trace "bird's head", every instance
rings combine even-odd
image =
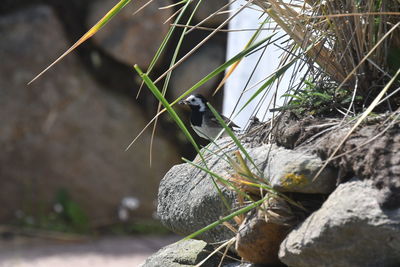
[[[184,100],[180,101],[179,104],[183,104],[187,105],[194,111],[204,112],[206,110],[207,106],[207,101],[205,97],[199,94],[194,94],[196,95],[191,95]]]

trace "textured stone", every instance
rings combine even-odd
[[[163,248],[148,258],[146,261],[141,267],[183,267],[194,266],[199,263],[208,256],[208,254],[214,250],[213,247],[202,241],[196,240],[187,240],[185,241],[179,241]],[[201,266],[210,267],[218,266],[220,259],[214,255]]]
[[[245,220],[240,227],[237,236],[236,246],[235,247],[238,254],[240,256],[245,260],[253,263],[268,264],[279,264],[280,262],[278,256],[279,247],[289,231],[289,227],[275,223],[266,216],[262,210],[258,210],[247,216]]]
[[[163,24],[172,14],[172,9],[159,10],[160,7],[166,6],[171,4],[169,0],[154,1],[138,13],[133,16],[132,15],[137,9],[147,3],[147,0],[138,0],[131,3],[126,6],[102,29],[93,38],[96,43],[118,60],[124,63],[131,65],[137,64],[142,67],[148,66],[167,32],[169,27],[169,23]],[[113,0],[96,0],[91,3],[89,11],[87,26],[90,28],[110,10],[117,2]]]
[[[381,208],[378,202],[379,191],[373,186],[371,181],[361,181],[354,179],[349,182],[340,185],[328,198],[321,208],[304,221],[297,229],[293,230],[281,244],[279,256],[284,263],[290,266],[389,266],[397,266],[400,262],[400,209],[386,210]]]
[[[264,170],[264,177],[269,178],[273,188],[281,192],[291,192],[315,194],[327,194],[333,191],[336,185],[337,173],[334,169],[327,166],[315,180],[314,177],[323,165],[322,161],[316,154],[312,154],[304,151],[290,150],[279,147],[272,146],[269,154],[268,161]]]
[[[229,210],[225,207],[217,190],[212,182],[211,177],[207,175],[202,171],[188,164],[175,165],[165,176],[160,183],[158,198],[158,215],[165,226],[176,233],[183,235],[188,235],[218,220],[222,216],[229,214]],[[210,243],[222,241],[232,238],[235,234],[223,226],[218,226],[196,237]],[[234,194],[229,190],[222,188],[223,196],[228,199],[230,203],[234,202]],[[220,166],[220,163],[216,162],[208,166]]]
[[[0,18],[0,57],[2,61],[0,68],[0,119],[2,123],[0,130],[0,146],[2,150],[0,157],[0,221],[14,221],[14,215],[18,210],[35,215],[45,216],[51,211],[58,190],[64,188],[89,217],[91,225],[108,224],[117,221],[117,210],[122,198],[130,196],[139,201],[139,207],[131,214],[135,217],[150,218],[154,209],[153,205],[160,177],[178,159],[175,150],[162,139],[157,137],[155,141],[155,149],[164,153],[155,153],[152,169],[147,164],[150,134],[145,135],[137,145],[127,152],[123,151],[134,136],[145,124],[141,111],[133,105],[131,101],[102,89],[88,74],[75,55],[71,54],[42,77],[28,87],[26,83],[70,46],[63,35],[63,28],[49,7],[41,6],[36,8],[32,8]]]

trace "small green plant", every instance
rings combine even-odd
[[[77,202],[73,201],[66,189],[60,189],[55,196],[55,203],[52,211],[50,211],[42,205],[37,216],[29,213],[31,212],[17,211],[17,225],[26,228],[40,229],[44,230],[65,232],[74,233],[88,233],[89,229],[88,219],[86,214]]]
[[[350,90],[341,89],[337,90],[337,83],[320,83],[316,84],[309,80],[306,80],[304,89],[293,90],[293,93],[284,94],[282,97],[289,97],[291,99],[287,105],[278,109],[281,110],[289,110],[298,116],[301,117],[305,115],[326,116],[334,116],[339,114],[338,109],[344,112],[346,111],[353,100],[353,96]],[[359,103],[364,99],[360,96],[354,96],[354,103]]]
[[[60,208],[58,213],[59,219],[66,223],[73,230],[79,232],[86,232],[89,228],[87,215],[86,214],[77,202],[73,201],[66,189],[60,189],[56,195],[56,205],[59,205]]]

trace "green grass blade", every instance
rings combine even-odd
[[[260,171],[255,163],[241,143],[237,138],[230,127],[227,125],[217,111],[213,108],[211,104],[207,103],[208,106],[214,115],[217,119],[221,126],[223,126],[223,127],[227,134],[231,137],[234,142],[246,157],[253,165],[258,172],[260,176],[262,176],[262,172]]]
[[[236,114],[236,115],[242,112],[244,108],[248,106],[257,96],[269,86],[272,84],[282,75],[296,62],[296,59],[294,59],[288,63],[280,68],[272,74],[271,78],[270,78],[257,90],[241,108]]]
[[[172,67],[175,63],[182,44],[184,39],[185,33],[187,32],[187,28],[184,28],[179,39],[178,43],[176,44],[174,53],[170,63],[170,67]],[[150,164],[152,161],[152,154],[153,142],[157,124],[158,120],[158,118],[157,117],[154,123],[151,137],[150,148]],[[172,71],[170,71],[166,76],[163,86],[162,91],[162,95],[165,96],[171,76],[172,76]],[[186,25],[190,25],[190,23],[197,9],[202,1],[203,0],[199,0],[193,11],[188,19],[186,23]],[[180,13],[178,19],[180,19],[180,17],[185,11],[187,6],[184,6],[184,8]],[[157,109],[158,114],[161,108],[161,102],[160,102]],[[147,76],[151,70],[153,66],[146,72]],[[185,4],[188,5],[190,1]],[[163,50],[162,46],[159,47]],[[174,26],[170,28],[175,28],[175,26]]]
[[[164,97],[157,87],[156,86],[148,76],[147,74],[143,73],[143,71],[138,67],[140,66],[136,65],[134,67],[143,80],[154,95],[163,105],[182,131],[199,154],[200,150],[197,144],[184,124],[175,111]],[[201,153],[200,156],[202,157]]]
[[[150,63],[147,71],[146,72],[147,75],[149,75],[156,63],[160,57],[162,53],[165,49],[167,45],[167,44],[176,28],[176,26],[175,25],[179,23],[186,11],[191,1],[186,1],[186,3],[182,10],[179,14],[175,20],[173,24],[169,29],[166,35],[161,44],[157,50],[155,54],[155,55]]]
[[[200,87],[205,83],[219,74],[224,71],[230,66],[239,60],[246,56],[257,48],[259,47],[274,36],[276,34],[273,34],[263,39],[239,53],[223,64],[218,67],[199,81],[174,101],[170,104],[173,105],[177,103],[192,92]]]
[[[235,191],[236,192],[251,201],[254,201],[251,197],[232,183],[226,179],[225,179],[219,175],[209,169],[208,169],[193,162],[186,159],[187,158],[182,158],[185,162],[205,172],[216,179],[223,184],[228,187],[232,187]]]
[[[47,67],[29,82],[28,85],[35,81],[36,80],[52,67],[80,45],[91,37],[96,33],[115,16],[123,8],[132,0],[121,0],[102,18],[87,32],[76,42],[65,52]]]
[[[186,240],[191,239],[217,226],[222,224],[222,223],[230,220],[237,216],[245,213],[256,207],[261,205],[269,196],[268,195],[263,198],[249,205],[234,212],[229,215],[224,217],[219,220],[214,222],[203,228],[185,237],[183,240]]]

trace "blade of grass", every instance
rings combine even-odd
[[[156,63],[159,59],[162,53],[165,49],[172,35],[176,28],[176,26],[172,25],[169,29],[165,37],[156,52],[152,60],[149,65],[148,70],[147,68],[146,74],[149,75],[153,69]],[[174,24],[179,22],[182,18],[186,11],[191,1],[187,1],[187,3],[183,6],[181,11],[175,21]],[[138,98],[140,94],[143,84],[143,82],[140,87],[136,96],[136,98]]]
[[[222,248],[227,247],[228,247],[236,241],[236,237],[234,237],[229,240],[225,242],[218,247],[204,259],[193,267],[199,267],[201,266],[214,255],[219,252]]]
[[[191,143],[202,160],[205,166],[208,166],[197,144],[191,135],[182,121],[174,110],[159,90],[150,78],[140,69],[138,65],[133,66],[144,81],[150,90],[154,95],[164,106],[174,120]],[[213,179],[214,185],[218,191],[218,193],[226,206],[229,211],[230,207],[227,201],[223,195],[221,190]]]
[[[175,63],[182,44],[184,39],[187,28],[184,28],[182,32],[178,42],[175,47],[175,50],[172,58],[170,64],[170,68]],[[150,165],[151,167],[152,157],[153,143],[154,137],[156,130],[158,120],[157,118],[154,122],[150,143],[150,154],[149,152],[150,158]],[[168,86],[172,73],[172,71],[167,74],[167,75],[164,82],[162,90],[162,95],[165,96]],[[195,13],[200,5],[202,1],[203,0],[199,0],[192,12],[185,25],[189,25],[193,18]],[[157,108],[157,113],[160,111],[162,104],[160,101]]]
[[[58,58],[46,68],[35,77],[28,83],[28,85],[35,81],[36,80],[57,63],[60,61],[67,55],[75,49],[81,44],[87,40],[91,37],[96,33],[115,16],[123,8],[132,0],[121,0],[102,18],[87,32],[75,43],[65,52]]]
[[[240,113],[263,91],[269,86],[272,84],[281,76],[295,63],[297,59],[293,59],[288,63],[280,68],[272,74],[271,78],[270,78],[255,92],[241,108],[236,114],[236,115]]]
[[[244,5],[231,16],[219,25],[216,29],[203,39],[187,53],[181,58],[170,68],[157,78],[154,82],[155,83],[159,82],[160,80],[164,78],[166,74],[174,69],[178,66],[184,61],[192,54],[198,49],[206,42],[212,37],[225,25],[237,15],[246,7],[254,1],[255,0],[248,0],[245,5]]]
[[[213,108],[211,104],[207,103],[207,105],[210,109],[214,115],[217,119],[221,126],[223,126],[223,127],[227,134],[231,137],[234,142],[246,157],[252,164],[255,168],[261,177],[262,175],[262,173],[254,162],[253,160],[248,153],[241,143],[237,138],[230,127],[227,125],[217,111]]]
[[[219,175],[209,169],[204,167],[189,160],[185,158],[182,158],[182,160],[191,165],[205,172],[211,176],[215,178],[224,185],[229,188],[230,187],[234,189],[238,194],[243,196],[249,200],[252,201],[254,201],[249,195],[242,191],[237,187],[229,181],[226,179],[225,179]]]
[[[247,55],[267,41],[273,37],[273,35],[272,35],[263,39],[251,46],[247,49],[245,49],[215,69],[190,88],[184,93],[174,101],[170,104],[173,105],[177,103],[185,97],[201,86],[208,81],[227,69],[230,66],[239,60]]]
[[[268,195],[263,198],[255,202],[228,215],[218,220],[199,230],[185,237],[183,240],[193,239],[195,237],[211,229],[212,229],[226,221],[228,221],[234,218],[235,217],[245,213],[256,207],[261,205],[269,196]]]
[[[189,89],[170,104],[172,106],[176,104],[185,97],[201,86],[208,81],[220,73],[224,71],[228,67],[236,62],[236,61],[250,53],[257,48],[270,39],[273,36],[269,36],[261,40],[249,48],[242,51],[223,64],[218,67],[194,85]],[[138,139],[144,132],[153,122],[156,118],[166,111],[166,109],[164,109],[157,114],[153,118],[140,132],[133,140],[128,146],[125,150],[128,150]]]
[[[216,89],[214,90],[213,95],[214,96],[220,89],[224,85],[226,81],[232,74],[241,62],[242,59],[238,61],[229,68],[226,74],[218,85]],[[252,45],[259,36],[262,30],[262,29],[267,22],[269,18],[266,18],[263,23],[261,23],[259,27],[256,32],[255,32],[247,43],[244,48],[245,49]]]
[[[150,90],[154,95],[163,105],[170,115],[174,120],[187,138],[191,144],[192,144],[198,154],[200,150],[197,144],[184,124],[175,111],[164,97],[156,86],[153,82],[148,76],[147,74],[143,73],[143,72],[138,65],[135,65],[134,68],[138,73]],[[199,155],[202,157],[201,153]]]

